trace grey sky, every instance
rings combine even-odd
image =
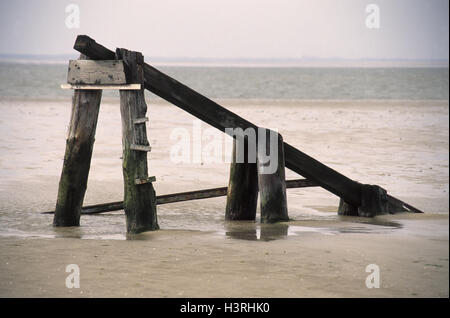
[[[0,54],[58,54],[73,53],[72,46],[77,34],[87,34],[109,48],[122,47],[143,52],[147,56],[171,57],[254,58],[299,58],[307,56],[324,58],[429,59],[449,59],[449,0],[312,0],[308,1],[280,0],[191,0],[125,1],[87,0],[67,1],[46,0],[36,1],[14,0],[0,0]],[[80,6],[80,29],[68,29],[65,25],[65,8],[71,2]],[[380,7],[380,29],[369,29],[365,26],[366,4],[375,3]]]

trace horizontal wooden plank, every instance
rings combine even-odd
[[[157,205],[163,204],[209,198],[223,196],[227,196],[227,187],[216,188],[193,191],[161,195],[157,196]],[[85,206],[82,209],[81,214],[95,214],[114,211],[123,210],[123,200],[114,202]],[[302,179],[295,179],[293,180],[286,180],[286,188],[298,188],[318,186],[313,181]],[[42,214],[54,214],[53,210],[48,212],[42,212]]]
[[[133,120],[134,125],[135,124],[139,124],[143,123],[148,122],[149,119],[146,117],[142,118],[138,118]]]
[[[132,144],[130,145],[130,149],[137,151],[143,151],[150,152],[151,150],[151,146],[144,145],[140,145]]]
[[[144,63],[145,88],[164,99],[220,130],[225,132],[225,128],[240,128],[245,129],[250,127],[257,130],[257,126],[228,110],[211,100],[149,65]],[[361,202],[361,184],[345,176],[316,160],[290,145],[284,142],[286,167],[315,182],[322,187],[342,198],[347,202],[356,206],[360,206]],[[107,59],[114,55],[114,52],[97,43],[92,39],[85,35],[77,36],[74,48],[92,59]]]
[[[73,89],[94,90],[140,90],[141,88],[141,84],[134,84],[112,85],[106,85],[84,84],[61,84],[61,88],[64,89]]]
[[[112,85],[127,84],[123,61],[115,60],[101,60],[97,61],[93,60],[70,60],[69,63],[67,83],[72,84],[81,84]]]
[[[164,195],[157,196],[157,204],[163,204],[179,202],[202,199],[225,196],[227,192],[227,187],[219,187],[221,188],[216,188],[204,190],[193,191]]]

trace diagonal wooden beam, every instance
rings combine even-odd
[[[257,129],[258,127],[252,123],[237,115],[204,96],[156,69],[148,64],[144,64],[144,68],[145,88],[164,99],[225,133],[225,128],[240,128],[244,129],[249,128]],[[289,144],[284,143],[285,159],[285,163],[286,167],[294,171],[343,199],[350,204],[358,207],[361,203],[361,184],[345,176],[307,155]],[[75,41],[74,49],[94,60],[105,60],[114,59],[114,52],[99,44],[89,37],[85,35],[79,35]]]

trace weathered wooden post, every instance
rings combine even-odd
[[[258,181],[260,197],[261,223],[273,223],[279,221],[289,221],[287,206],[286,193],[285,170],[284,145],[282,136],[274,131],[262,128],[258,128],[258,144],[257,159],[258,167]]]
[[[148,178],[147,154],[151,149],[146,135],[147,107],[145,100],[143,85],[144,84],[143,69],[144,60],[142,54],[138,52],[129,51],[125,49],[117,49],[116,53],[117,59],[123,60],[127,77],[127,83],[137,83],[142,84],[142,89],[138,90],[120,90],[120,105],[122,120],[123,169],[124,183],[124,208],[126,216],[127,233],[139,233],[144,231],[155,230],[159,229],[156,210],[156,195],[152,184],[153,178]]]
[[[256,147],[254,140],[252,147],[254,147],[255,151],[249,152],[249,142],[247,136],[240,138],[237,135],[233,142],[233,149],[232,162],[230,166],[230,172],[229,183],[227,191],[227,199],[225,215],[225,220],[255,220],[256,216],[258,193],[258,179],[256,159]],[[250,158],[249,154],[250,152],[254,158]]]
[[[60,179],[57,200],[53,222],[53,226],[79,226],[81,209],[86,189],[92,154],[100,103],[102,94],[102,90],[87,90],[81,89],[74,91],[71,116],[62,172]],[[82,53],[79,59],[87,59]]]
[[[377,185],[363,184],[361,187],[361,205],[357,207],[351,205],[347,203],[341,199],[338,210],[339,215],[357,216],[368,217],[373,217],[377,215],[381,215],[385,214],[394,213],[395,209],[391,206],[389,202],[389,198],[386,190]]]

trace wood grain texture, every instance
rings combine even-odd
[[[99,85],[112,84],[127,84],[124,68],[123,61],[115,60],[101,60],[97,61],[91,60],[70,60],[68,70],[67,83],[72,84],[95,84]]]

